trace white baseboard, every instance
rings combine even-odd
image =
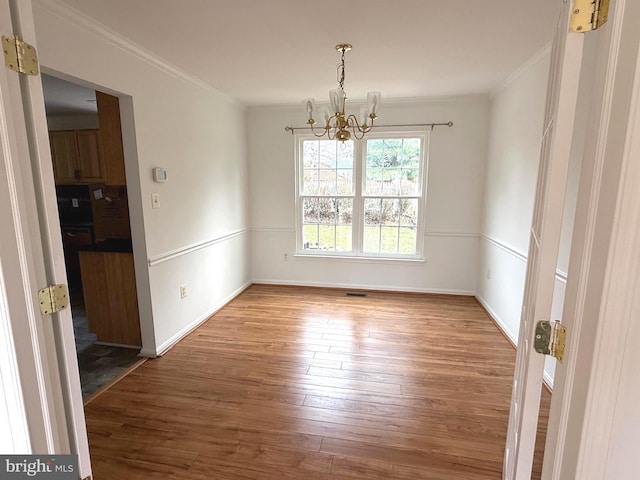
[[[156,352],[149,356],[146,351],[141,351],[141,355],[152,357],[163,356],[168,350],[203,323],[210,317],[226,305],[250,286],[253,282],[249,281],[237,289],[220,302],[220,303],[201,315],[188,325],[179,331],[170,338],[157,347]]]
[[[482,296],[477,293],[476,292],[475,297],[482,306],[486,309],[498,327],[511,342],[513,346],[517,349],[517,339],[514,333],[507,327],[505,323],[495,311],[491,307]],[[554,382],[553,378],[545,369],[543,375],[543,380],[548,389],[552,392]]]
[[[476,292],[475,297],[479,302],[487,311],[495,322],[498,327],[517,349],[517,342],[518,340],[515,334],[508,328],[506,324],[501,318],[482,296],[477,293]]]
[[[444,294],[451,295],[474,296],[476,292],[469,290],[459,290],[439,289],[419,288],[388,286],[357,284],[346,284],[331,282],[332,283],[316,282],[305,282],[267,279],[254,279],[253,283],[258,284],[279,285],[326,288],[351,289],[394,292]]]

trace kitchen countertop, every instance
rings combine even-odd
[[[110,238],[98,243],[81,247],[78,251],[95,252],[126,253],[132,253],[132,243],[131,239],[120,239]]]
[[[64,230],[65,229],[86,229],[95,227],[93,222],[69,222],[67,223],[61,223],[60,227]]]

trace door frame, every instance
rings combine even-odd
[[[0,415],[3,425],[9,425],[9,435],[3,433],[1,441],[2,451],[9,453],[29,453],[37,449],[46,449],[55,442],[53,436],[47,434],[46,418],[50,411],[43,400],[37,397],[49,394],[38,357],[39,352],[35,344],[38,334],[32,335],[38,326],[35,307],[29,297],[33,275],[28,266],[28,248],[23,241],[24,221],[23,216],[24,208],[19,186],[20,180],[19,160],[24,151],[21,147],[25,143],[18,138],[22,133],[19,123],[22,119],[18,92],[19,86],[11,72],[2,67],[0,74],[0,218],[3,227],[0,231],[0,398]],[[0,0],[0,34],[12,33],[12,21],[7,0]]]
[[[568,336],[565,365],[557,364],[543,467],[543,478],[558,480],[568,478],[605,479],[610,446],[614,433],[613,422],[625,351],[639,345],[627,344],[626,334],[632,322],[637,320],[638,286],[640,282],[640,192],[640,146],[638,142],[640,135],[640,26],[640,6],[635,1],[613,0],[610,7],[609,22],[599,30],[586,34],[596,58],[589,59],[593,68],[582,72],[582,81],[592,82],[589,103],[589,115],[574,228],[563,317],[573,319],[573,327]]]
[[[11,223],[18,249],[18,255],[3,259],[2,271],[8,271],[12,281],[5,283],[11,325],[24,409],[29,431],[29,453],[73,453],[78,455],[79,475],[84,478],[91,475],[90,458],[70,308],[51,315],[42,315],[39,309],[38,290],[48,285],[67,283],[56,202],[46,201],[56,198],[41,79],[39,75],[29,76],[3,68],[0,74],[2,93],[2,107],[10,106],[10,111],[3,118],[8,134],[3,137],[7,165],[4,171],[13,210],[2,215]],[[7,36],[18,35],[26,42],[37,47],[32,5],[30,1],[12,0],[1,0],[2,16],[8,23],[2,23],[2,34]]]
[[[566,195],[573,136],[576,126],[577,103],[584,44],[584,36],[569,32],[572,10],[571,5],[566,1],[560,12],[552,43],[543,130],[540,142],[540,156],[531,229],[520,327],[503,469],[503,479],[530,479],[533,464],[535,441],[539,415],[545,358],[534,351],[535,322],[551,317],[559,247],[562,233],[563,206]]]
[[[65,263],[57,208],[55,186],[41,77],[18,74],[5,68],[0,74],[0,78],[7,77],[11,88],[4,88],[0,95],[15,108],[6,122],[9,131],[17,131],[20,162],[14,161],[5,169],[15,185],[6,191],[16,192],[15,204],[21,209],[21,216],[6,216],[15,226],[27,258],[19,265],[22,270],[12,269],[7,277],[14,279],[20,271],[23,278],[34,278],[31,284],[16,282],[25,286],[21,296],[32,303],[29,317],[43,333],[35,333],[35,326],[30,330],[13,328],[8,339],[18,346],[15,351],[21,376],[21,391],[13,388],[0,392],[6,399],[21,398],[28,424],[28,432],[16,425],[16,438],[20,439],[21,429],[30,444],[30,451],[38,453],[73,453],[79,456],[79,473],[82,478],[91,477],[89,449],[71,313],[69,308],[50,316],[40,316],[36,290],[50,284],[67,284]],[[132,98],[103,86],[97,89],[119,97],[126,175],[130,189],[129,205],[142,339],[141,355],[155,357],[156,353],[142,206],[140,173],[138,163]],[[7,11],[0,23],[3,35],[16,35],[37,48],[36,35],[32,2],[25,0],[0,0],[0,8],[7,4]],[[79,83],[89,83],[41,65],[40,70]],[[26,350],[21,344],[33,345],[31,358],[21,358]],[[22,316],[10,313],[9,320],[20,325]],[[31,373],[39,369],[45,372],[39,377]],[[17,372],[8,369],[8,379]],[[4,297],[0,294],[0,307]]]
[[[149,358],[155,358],[159,355],[156,346],[151,294],[148,258],[143,210],[142,185],[139,167],[137,149],[133,100],[131,96],[111,88],[101,83],[96,83],[41,64],[40,67],[41,73],[87,88],[102,92],[118,98],[120,115],[129,213],[131,230],[132,248],[136,281],[136,289],[139,313],[139,319],[142,342],[139,356]],[[55,221],[59,222],[56,209]]]

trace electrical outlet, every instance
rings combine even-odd
[[[491,279],[491,269],[487,269],[486,276],[487,279]]]
[[[288,253],[284,253],[283,256],[283,261],[288,261]]]
[[[184,299],[187,295],[187,285],[185,284],[181,284],[180,287],[180,295],[181,299]]]
[[[160,197],[159,193],[152,193],[152,208],[155,209],[159,209],[160,207]]]

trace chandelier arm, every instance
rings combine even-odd
[[[364,133],[361,128],[359,124],[355,115],[351,114],[346,119],[346,125],[351,131],[356,140],[360,140],[364,137]]]
[[[326,133],[328,128],[324,127],[322,132],[320,133],[317,132],[314,128],[314,124],[310,124],[310,126],[311,130],[314,135],[315,136],[319,138],[323,137]]]
[[[366,130],[366,132],[368,132],[373,128],[375,119],[376,118],[378,117],[371,118],[373,117],[369,117],[369,118],[371,122],[367,127]]]
[[[360,140],[364,138],[365,133],[358,129],[357,130],[352,128],[353,133],[354,137],[358,140]],[[358,135],[358,132],[360,132],[360,135]]]
[[[356,115],[350,114],[347,121],[355,136],[356,130],[362,133],[362,137],[355,137],[359,139],[363,138],[364,134],[370,131],[373,125],[365,126],[361,126],[358,121]]]

